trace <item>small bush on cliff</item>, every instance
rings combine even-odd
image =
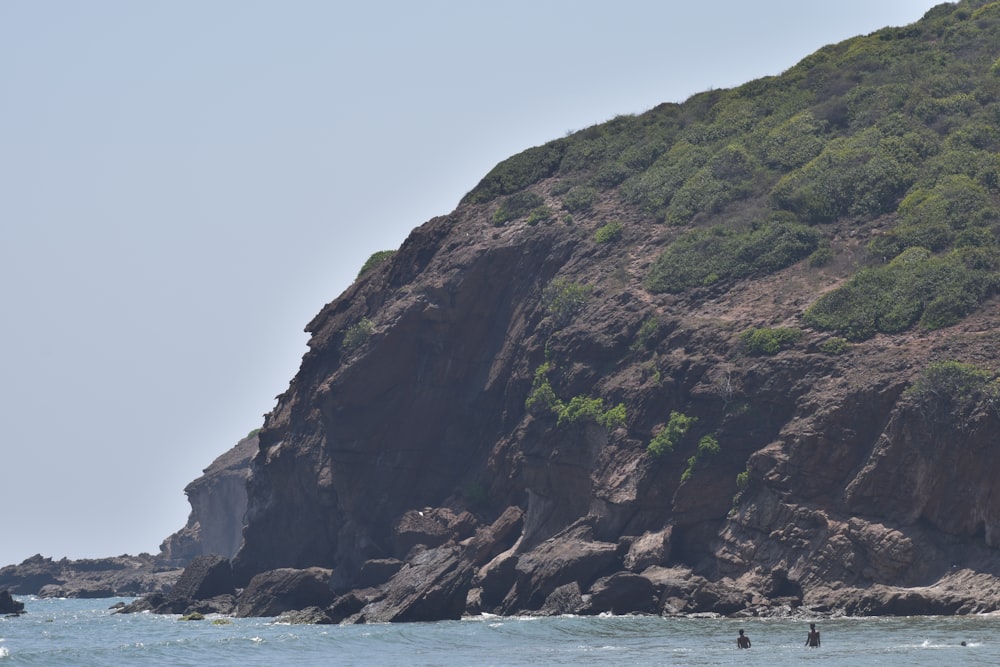
[[[555,410],[559,402],[547,374],[553,369],[554,365],[550,361],[542,364],[535,370],[531,392],[525,402],[525,406],[529,413],[537,415]]]
[[[604,225],[597,230],[594,235],[594,241],[599,244],[609,243],[618,239],[622,233],[622,224],[616,221],[614,221]]]
[[[715,456],[719,453],[720,449],[717,439],[711,435],[705,435],[699,441],[695,455],[688,458],[686,468],[682,474],[681,481],[684,482],[690,480],[696,467],[704,465],[707,460]]]
[[[995,374],[971,364],[952,360],[934,362],[928,365],[913,384],[905,391],[905,395],[912,399],[924,416],[938,424],[953,424],[961,429],[967,416],[980,404],[984,403],[995,411],[1000,407],[1000,387],[994,378]]]
[[[539,223],[546,222],[552,219],[553,215],[553,211],[548,207],[543,205],[532,210],[528,215],[526,222],[529,226],[533,226]]]
[[[850,347],[850,343],[845,339],[841,337],[832,337],[820,343],[819,347],[820,351],[829,355],[840,355],[847,351]]]
[[[534,375],[532,389],[525,403],[525,407],[531,414],[538,415],[553,413],[557,416],[557,426],[564,426],[590,419],[608,429],[625,426],[626,420],[626,406],[621,403],[605,411],[603,399],[580,395],[576,396],[565,402],[558,398],[547,375],[554,369],[554,364],[546,361],[537,368]]]
[[[355,350],[368,340],[374,329],[373,323],[366,317],[347,329],[344,335],[341,345],[342,349],[348,352]]]
[[[558,327],[565,326],[571,321],[574,315],[584,307],[593,288],[590,286],[577,283],[561,278],[556,278],[546,288],[543,294],[543,302]]]
[[[649,316],[642,324],[639,329],[633,342],[630,347],[630,351],[634,353],[640,352],[648,347],[650,342],[659,330],[659,320],[654,316]]]
[[[563,208],[572,213],[582,213],[590,210],[597,198],[597,191],[593,188],[586,186],[575,186],[564,195],[562,204]]]
[[[495,226],[501,226],[512,220],[527,216],[533,211],[543,206],[544,202],[542,197],[532,192],[522,191],[511,195],[503,200],[493,215],[492,221]]]
[[[668,424],[658,433],[652,439],[647,446],[647,451],[654,456],[659,457],[672,452],[680,441],[692,426],[697,422],[697,418],[688,416],[672,410]]]
[[[357,275],[356,279],[358,279],[373,269],[382,264],[393,256],[396,252],[396,250],[384,250],[373,253],[362,266]]]
[[[609,429],[625,425],[626,413],[624,404],[619,404],[608,410],[604,410],[604,404],[603,399],[580,395],[572,398],[566,403],[560,403],[557,410],[557,427],[576,423],[586,420],[592,421]]]
[[[773,355],[784,349],[792,347],[801,337],[803,331],[793,328],[753,328],[742,333],[740,339],[749,354],[760,355]]]

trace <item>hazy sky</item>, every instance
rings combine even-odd
[[[349,285],[371,252],[398,247],[413,227],[451,210],[493,165],[516,152],[613,117],[785,70],[821,46],[883,27],[911,23],[937,3],[930,0],[725,0],[713,2],[553,0],[454,1],[220,0],[1,0],[0,5],[0,387],[0,566],[37,554],[75,558],[157,551],[160,541],[185,523],[189,508],[182,488],[218,455],[260,424],[295,373],[305,348],[304,324]]]

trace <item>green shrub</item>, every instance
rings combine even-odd
[[[893,210],[898,200],[916,179],[918,164],[923,157],[900,137],[883,136],[880,130],[872,127],[851,137],[838,138],[829,141],[821,154],[801,167],[783,176],[771,191],[771,201],[777,207],[794,213],[806,223],[825,223],[845,215],[875,216]]]
[[[762,355],[773,355],[782,350],[792,347],[802,336],[802,330],[793,328],[754,328],[745,331],[741,334],[740,339],[749,354]]]
[[[922,372],[915,383],[906,390],[905,394],[917,400],[940,399],[946,400],[967,401],[988,387],[992,377],[991,373],[972,364],[951,360],[930,363]]]
[[[525,406],[529,413],[537,415],[555,410],[560,403],[551,385],[547,374],[555,367],[550,361],[540,365],[535,371],[531,390],[525,402]]]
[[[344,335],[341,345],[342,349],[349,352],[355,350],[367,341],[373,332],[375,325],[366,317],[347,329]]]
[[[357,275],[356,279],[358,279],[376,267],[382,264],[392,257],[396,252],[396,250],[384,250],[373,253],[362,266]]]
[[[736,486],[738,491],[742,492],[746,490],[749,486],[749,480],[750,476],[749,471],[745,470],[737,475],[736,482]]]
[[[553,211],[547,206],[539,206],[531,211],[528,216],[526,222],[528,225],[532,226],[542,222],[546,222],[552,219],[553,215]]]
[[[959,233],[991,225],[1000,217],[1000,213],[985,188],[965,174],[945,176],[930,189],[916,188],[904,198],[899,207],[899,223],[888,233],[875,239],[869,246],[873,255],[892,258],[909,247],[922,247],[935,252],[946,249],[954,244]]]
[[[887,265],[864,269],[839,288],[822,296],[805,311],[803,320],[808,326],[837,333],[852,341],[864,340],[878,333],[895,333],[905,330],[918,323],[925,328],[934,329],[953,324],[973,310],[997,290],[1000,253],[996,248],[958,248],[944,255],[933,255],[924,248],[909,248]]]
[[[598,423],[608,429],[625,426],[627,417],[625,403],[620,403],[600,414],[597,419]]]
[[[495,212],[492,218],[493,224],[497,226],[501,226],[512,220],[529,215],[534,210],[536,210],[543,205],[544,199],[539,195],[535,193],[526,191],[522,191],[505,198]]]
[[[550,282],[543,294],[543,301],[547,310],[557,326],[565,326],[572,320],[573,316],[585,306],[592,291],[592,286],[576,283],[560,277]]]
[[[831,355],[840,355],[847,351],[850,347],[849,341],[841,337],[832,337],[820,343],[819,348],[823,353]]]
[[[597,230],[594,235],[594,241],[599,244],[609,243],[618,239],[622,233],[622,224],[616,221],[612,221],[604,225]]]
[[[786,267],[806,257],[817,248],[820,236],[816,231],[798,223],[777,217],[741,232],[722,226],[701,230],[694,230],[681,235],[654,261],[646,278],[646,285],[651,291],[677,293],[692,287],[711,284],[720,280],[730,281],[754,275],[766,275]]]
[[[817,249],[808,256],[808,262],[810,267],[817,268],[830,264],[833,258],[833,254],[828,242],[822,242]]]
[[[555,174],[566,150],[567,144],[565,140],[555,140],[544,145],[528,149],[501,162],[496,166],[481,180],[479,184],[463,198],[462,203],[484,203],[492,200],[499,196],[512,194]]]
[[[597,198],[597,190],[586,186],[575,186],[567,192],[563,198],[562,203],[563,208],[572,213],[578,213],[590,210]]]
[[[682,474],[681,481],[686,482],[691,478],[696,467],[703,465],[709,459],[715,456],[719,453],[720,449],[717,439],[711,435],[705,435],[699,441],[695,455],[688,458],[686,468]]]
[[[668,424],[653,437],[647,446],[647,451],[654,456],[660,457],[668,453],[672,453],[680,441],[692,426],[697,422],[697,418],[688,416],[672,410]]]
[[[987,404],[996,414],[1000,401],[1000,387],[994,378],[995,374],[971,364],[952,360],[932,362],[923,370],[917,379],[904,393],[927,419],[937,425],[949,425],[963,430],[968,418],[980,404]]]
[[[535,371],[531,391],[524,404],[529,413],[539,415],[553,412],[557,417],[557,428],[587,420],[592,421],[608,429],[626,426],[626,406],[621,403],[605,411],[603,399],[580,395],[573,397],[567,403],[560,400],[552,387],[548,375],[554,368],[552,361],[541,364]]]
[[[596,421],[603,412],[603,400],[600,398],[593,398],[581,395],[572,397],[569,402],[562,404],[558,411],[557,426],[562,426],[566,424],[572,424],[584,420]]]
[[[641,324],[634,340],[629,349],[634,353],[638,353],[648,347],[650,340],[657,334],[659,327],[659,320],[654,316],[650,316]]]
[[[763,146],[764,160],[769,166],[783,170],[789,170],[803,165],[820,153],[823,147],[823,135],[825,123],[816,119],[811,112],[805,111],[792,117],[768,134]]]

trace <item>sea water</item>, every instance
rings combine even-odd
[[[24,598],[26,614],[0,619],[0,665],[85,666],[133,665],[208,666],[340,665],[471,666],[588,665],[640,667],[648,665],[722,665],[753,664],[779,667],[796,665],[906,666],[1000,665],[1000,616],[814,619],[823,637],[819,650],[804,647],[809,619],[662,618],[653,616],[556,617],[544,618],[482,616],[454,622],[331,626],[283,624],[273,619],[240,619],[211,616],[201,621],[181,621],[177,615],[115,614],[109,608],[121,599],[77,600]],[[750,650],[736,649],[737,630],[744,629],[754,644]]]

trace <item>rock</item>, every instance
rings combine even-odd
[[[637,613],[656,613],[658,601],[652,582],[644,576],[628,572],[617,572],[609,576],[598,579],[590,588],[590,603],[593,608],[618,614]]]
[[[630,546],[627,553],[623,559],[623,564],[626,569],[635,572],[640,572],[652,566],[665,565],[670,562],[672,526],[668,526],[662,530],[654,532],[647,532],[633,541]]]
[[[615,544],[593,541],[590,527],[584,526],[570,529],[567,533],[547,540],[530,552],[520,555],[517,560],[515,585],[502,604],[506,614],[538,610],[557,587],[570,582],[588,585],[597,577],[613,567],[617,561],[617,548]]]
[[[551,616],[573,614],[580,614],[590,608],[589,602],[581,593],[579,585],[575,582],[571,582],[556,588],[549,594],[541,607],[536,613],[542,616]]]
[[[331,571],[323,568],[309,568],[303,569],[281,568],[256,575],[239,597],[235,614],[240,617],[266,617],[277,616],[288,611],[304,609],[308,607],[326,607],[334,601],[334,595],[329,586]]]
[[[313,606],[300,610],[292,610],[284,612],[278,617],[277,622],[282,623],[319,625],[336,623],[325,609]]]
[[[19,614],[23,612],[24,608],[24,603],[14,600],[12,596],[8,590],[0,591],[0,614]]]
[[[425,621],[460,618],[464,612],[468,593],[474,573],[473,565],[462,557],[462,550],[456,546],[443,546],[421,552],[412,559],[383,587],[384,597],[365,606],[355,621],[364,622]]]
[[[231,564],[228,559],[220,555],[214,554],[196,557],[185,569],[175,585],[168,595],[168,599],[189,601],[206,600],[217,596],[235,594],[235,589]]]
[[[141,595],[169,590],[181,574],[180,570],[158,558],[147,554],[136,556],[126,555],[102,559],[55,560],[37,555],[25,560],[20,564],[0,568],[0,588],[22,595],[37,595],[41,597],[59,597],[88,598]]]
[[[203,475],[193,481],[185,487],[184,491],[191,506],[191,511],[184,527],[164,540],[160,547],[161,555],[166,562],[181,566],[186,565],[199,555],[218,554],[230,559],[236,554],[242,541],[243,518],[247,507],[246,482],[250,473],[250,462],[258,448],[258,438],[255,432],[241,440],[231,449],[218,457],[203,471]]]

